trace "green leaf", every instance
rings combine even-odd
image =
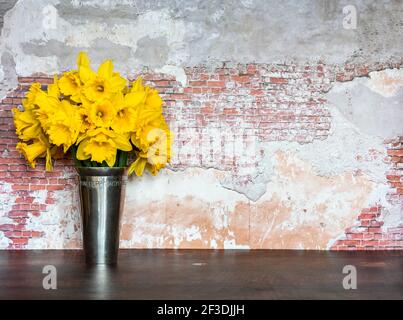
[[[84,165],[84,167],[92,167],[93,166],[90,160],[88,159],[86,160],[84,160],[82,161]]]
[[[119,157],[119,161],[118,166],[121,167],[125,167],[127,166],[128,152],[122,151],[120,151]]]
[[[71,154],[74,161],[76,167],[82,167],[83,165],[81,161],[77,159],[77,148],[79,148],[75,145],[72,145],[70,148]]]

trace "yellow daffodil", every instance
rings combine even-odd
[[[109,167],[113,166],[116,160],[116,156],[117,148],[115,142],[107,136],[103,134],[100,134],[90,139],[84,140],[79,146],[77,156],[78,160],[83,160],[91,158],[91,161],[95,161],[101,163],[104,161],[106,161]]]
[[[79,141],[79,145],[77,151],[77,160],[84,160],[91,159],[91,161],[95,161],[101,163],[105,160],[109,167],[114,165],[116,161],[116,157],[117,149],[125,151],[131,151],[132,147],[127,137],[123,135],[118,134],[110,130],[102,128],[97,129],[89,131],[83,141]]]
[[[59,86],[59,81],[60,81],[57,76],[54,76],[54,81],[53,83],[48,85],[47,90],[48,95],[55,98],[59,99],[61,94]]]
[[[39,92],[43,92],[41,89],[41,84],[36,82],[30,86],[30,87],[25,97],[22,101],[22,105],[24,106],[24,110],[30,110],[35,108],[36,107],[35,103],[36,97]]]
[[[75,143],[78,137],[81,127],[81,117],[77,109],[73,106],[66,100],[62,100],[59,105],[58,111],[57,109],[54,113],[49,121],[48,126],[46,132],[48,134],[50,142],[58,146],[63,146],[64,152],[68,150],[71,145]]]
[[[150,88],[151,89],[147,90],[147,98],[146,96],[145,104],[148,109],[154,110],[157,112],[162,112],[162,108],[163,102],[161,98],[158,93],[158,91]]]
[[[12,109],[12,111],[14,114],[14,121],[16,132],[20,139],[27,141],[38,137],[42,133],[42,129],[40,123],[37,119],[33,110],[20,111],[16,108]]]
[[[149,146],[155,142],[155,136],[154,131],[160,129],[166,133],[170,132],[169,131],[168,127],[164,120],[162,116],[152,119],[151,116],[155,114],[150,114],[150,118],[144,121],[138,120],[136,126],[136,131],[131,134],[131,139],[132,143],[142,150],[146,150]]]
[[[16,149],[22,153],[32,168],[35,168],[36,164],[36,160],[37,158],[45,156],[47,152],[47,146],[44,144],[39,140],[33,140],[34,142],[30,144],[20,142],[16,144]]]
[[[78,70],[74,70],[65,72],[62,76],[59,81],[59,86],[61,93],[66,96],[69,96],[71,100],[78,103],[82,102],[82,93],[83,83],[80,77],[80,69],[82,73],[88,73],[91,71],[90,66],[90,62],[88,57],[86,53],[80,52],[77,58],[77,62]]]
[[[24,110],[13,109],[16,132],[21,140],[16,147],[25,157],[30,165],[34,167],[38,158],[46,158],[46,170],[52,170],[52,158],[60,157],[70,149],[78,162],[83,161],[80,165],[113,166],[126,166],[128,152],[132,151],[135,146],[133,163],[129,166],[129,172],[141,176],[146,169],[154,175],[170,161],[172,136],[164,117],[162,108],[163,102],[157,91],[144,85],[141,76],[128,87],[127,81],[114,71],[112,62],[108,60],[102,63],[96,72],[91,69],[89,57],[85,52],[80,52],[77,58],[77,69],[65,72],[59,78],[55,75],[53,83],[48,85],[47,90],[42,90],[39,83],[32,84],[23,102]]]
[[[83,92],[87,99],[94,102],[95,101],[106,98],[111,99],[116,93],[121,92],[125,88],[127,81],[121,77],[119,73],[113,72],[113,65],[112,61],[108,60],[101,64],[96,74],[89,66],[82,66],[79,71],[80,79],[84,83]]]
[[[137,153],[137,157],[135,161],[129,166],[128,170],[128,174],[134,173],[138,176],[141,176],[146,168],[154,177],[158,173],[160,169],[164,168],[170,160],[170,140],[167,140],[159,144],[158,142],[153,145],[145,152],[142,151]]]
[[[167,129],[166,123],[162,113],[162,101],[158,94],[158,92],[148,87],[144,87],[141,82],[141,77],[133,85],[132,92],[141,92],[145,93],[144,104],[139,105],[136,109],[137,113],[135,128],[136,128],[135,132],[132,134],[131,139],[134,144],[139,146],[139,148],[143,150],[153,143],[153,142],[148,139],[149,132],[155,128],[161,128],[165,130]]]
[[[65,72],[62,76],[59,81],[59,87],[62,94],[66,96],[70,96],[70,100],[71,99],[76,102],[81,102],[81,95],[82,85],[81,80],[80,80],[78,71],[68,71],[70,72]]]
[[[81,69],[82,68],[90,68],[90,60],[86,52],[80,52],[77,57],[77,60],[76,60],[79,72]]]
[[[171,153],[171,148],[172,136],[169,130],[158,129],[150,132],[150,136],[149,139],[155,142],[147,149],[147,158],[150,165],[155,166],[158,170],[166,165],[170,161]]]
[[[138,77],[132,84],[132,86],[130,90],[130,92],[134,93],[141,92],[145,92],[145,88],[142,83],[142,77]]]
[[[80,116],[81,120],[81,126],[79,130],[80,133],[85,133],[87,130],[96,128],[95,127],[95,124],[91,122],[90,118],[89,117],[89,108],[82,107],[78,109],[78,112]]]
[[[144,170],[147,164],[147,155],[144,153],[140,153],[137,155],[137,159],[129,166],[128,170],[128,174],[130,175],[134,173],[137,175],[135,176],[142,176]]]
[[[117,94],[114,99],[113,103],[116,108],[116,116],[112,122],[111,126],[114,131],[118,133],[128,133],[135,130],[135,127],[137,115],[137,107],[143,103],[145,97],[145,93],[129,93],[124,96],[124,98],[122,94]]]
[[[47,130],[49,126],[49,122],[50,122],[55,112],[59,109],[61,102],[58,98],[45,93],[45,92],[41,91],[36,95],[35,104],[37,107],[34,112],[38,121],[40,122],[43,129]]]
[[[36,139],[32,139],[32,144],[22,143],[21,142],[17,143],[16,148],[26,159],[32,168],[35,168],[36,164],[36,158],[46,157],[46,170],[48,171],[52,170],[51,155],[50,144],[48,140],[44,134],[39,134]]]
[[[109,128],[117,113],[115,107],[110,100],[103,99],[93,103],[89,108],[89,121],[99,127]]]
[[[138,140],[133,140],[133,134],[131,139],[133,143],[140,151],[137,156],[139,157],[130,165],[128,172],[130,174],[134,172],[137,176],[141,176],[146,167],[153,175],[156,175],[161,168],[165,167],[170,160],[171,156],[171,150],[172,134],[166,126],[164,129],[154,127],[148,131],[146,138],[146,145],[141,145]]]

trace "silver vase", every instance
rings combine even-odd
[[[123,211],[123,207],[127,177],[125,168],[87,167],[78,167],[81,210],[83,237],[83,243],[86,261],[89,264],[116,264],[118,256],[120,228],[120,218]]]

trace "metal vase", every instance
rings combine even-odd
[[[78,167],[80,196],[84,251],[87,264],[116,264],[118,256],[120,228],[120,218],[122,214],[127,176],[125,168],[87,167]]]

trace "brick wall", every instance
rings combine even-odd
[[[350,250],[399,249],[403,249],[403,225],[400,227],[387,228],[386,230],[381,229],[384,224],[381,217],[383,209],[381,205],[368,208],[363,208],[358,217],[357,221],[357,225],[346,230],[346,234],[333,245],[331,249],[340,250]],[[386,160],[390,165],[390,171],[386,172],[386,178],[391,191],[387,194],[388,201],[403,208],[403,172],[402,168],[403,158],[403,137],[392,139],[386,141],[387,155]]]
[[[311,65],[283,64],[257,64],[235,65],[225,64],[221,67],[213,69],[201,66],[186,68],[187,85],[183,86],[171,75],[143,73],[144,79],[159,90],[164,99],[167,120],[175,127],[175,153],[172,165],[173,170],[191,167],[217,168],[224,171],[232,171],[239,181],[251,182],[250,170],[256,167],[260,157],[255,155],[246,159],[237,153],[228,158],[214,148],[202,149],[200,141],[214,139],[210,132],[215,129],[232,131],[228,138],[247,142],[253,139],[263,143],[276,142],[307,144],[317,140],[327,140],[332,124],[332,119],[326,104],[325,94],[335,82],[349,81],[357,77],[367,76],[370,71],[400,67],[400,64],[350,65],[340,66],[318,63]],[[21,100],[30,84],[36,80],[45,86],[52,80],[48,76],[19,77],[19,86],[2,100],[0,114],[0,183],[1,212],[9,221],[0,225],[0,231],[9,241],[8,249],[29,248],[29,239],[42,237],[44,232],[26,227],[31,216],[46,215],[49,208],[55,204],[54,192],[60,190],[71,190],[75,188],[76,176],[70,158],[56,161],[54,172],[45,172],[43,161],[39,161],[36,169],[30,168],[15,149],[17,138],[14,132],[11,109],[21,104]],[[330,248],[336,250],[387,249],[403,249],[403,226],[382,230],[382,207],[375,202],[372,207],[358,211],[356,224],[347,229]],[[393,137],[384,144],[390,171],[385,173],[390,189],[387,201],[401,207],[403,200],[402,160],[403,156],[402,137]],[[219,141],[223,148],[228,141]],[[190,137],[188,129],[193,133]]]

